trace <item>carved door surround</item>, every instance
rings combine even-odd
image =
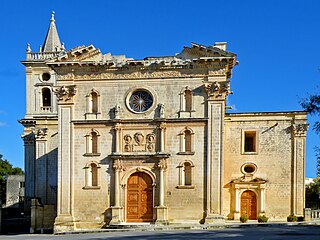
[[[230,182],[231,202],[231,207],[230,212],[233,216],[233,219],[238,220],[242,214],[246,211],[244,207],[243,208],[244,204],[249,204],[251,209],[255,208],[256,213],[254,213],[253,211],[248,213],[251,214],[251,217],[246,213],[250,219],[256,219],[257,215],[261,214],[265,214],[265,196],[266,180],[260,178],[256,178],[246,179],[244,176],[234,180]],[[250,191],[252,193],[247,193],[243,195],[246,191]],[[253,198],[253,193],[255,196],[255,201]],[[252,216],[255,215],[255,218]],[[247,194],[251,194],[250,196]],[[251,200],[248,199],[251,198]],[[254,206],[255,203],[255,207]]]

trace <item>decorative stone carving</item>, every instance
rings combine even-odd
[[[37,140],[42,139],[42,140],[46,138],[47,134],[47,128],[37,128],[39,129],[35,129],[34,132],[35,137]]]
[[[70,73],[62,74],[57,76],[58,80],[75,80],[82,79],[80,80],[109,79],[138,79],[159,78],[188,77],[193,76],[191,77],[199,78],[203,77],[207,74],[207,70],[205,69],[196,70],[192,69],[189,70],[185,69],[182,73],[180,68],[174,69],[174,68],[171,70],[147,71],[144,72],[138,71],[130,73],[97,73],[77,75]]]
[[[146,137],[140,132],[134,133],[133,138],[130,134],[126,134],[123,138],[124,143],[123,146],[124,146],[123,149],[124,152],[155,152],[155,148],[156,136],[154,133],[147,134]]]
[[[308,129],[309,125],[307,124],[295,124],[293,125],[292,126],[293,134],[297,137],[306,137],[306,133]]]
[[[217,82],[217,81],[213,83],[209,82],[204,82],[204,87],[209,99],[224,99],[228,94],[232,94],[232,92],[230,90],[230,84],[227,80],[227,82]]]
[[[133,151],[132,144],[132,137],[128,134],[124,136],[124,144],[125,142],[124,147],[124,151],[127,152],[131,152]]]
[[[35,136],[33,132],[22,136],[24,143],[25,144],[33,144],[35,139]]]
[[[72,86],[65,86],[57,87],[53,87],[53,91],[57,96],[59,102],[69,102],[67,101],[72,100],[73,96],[76,94],[77,90],[75,85],[70,85]]]
[[[113,169],[114,167],[115,171],[119,171],[123,170],[123,166],[121,160],[117,159],[115,161],[114,159],[113,165]]]
[[[144,138],[143,134],[139,132],[138,132],[134,134],[134,139],[137,145],[140,146],[143,144]]]
[[[158,166],[160,170],[166,170],[167,168],[167,164],[165,159],[161,159],[159,162]]]
[[[221,68],[221,69],[210,70],[209,73],[209,75],[214,76],[224,76],[226,74],[226,70],[225,68]]]
[[[151,133],[153,134],[148,134],[146,138],[147,145],[146,143],[146,145],[147,151],[152,152],[156,151],[155,150],[155,134]]]

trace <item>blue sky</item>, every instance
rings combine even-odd
[[[21,62],[25,57],[26,44],[30,43],[33,51],[38,51],[39,45],[43,43],[47,30],[52,9],[56,12],[55,18],[59,34],[67,49],[80,45],[92,44],[104,53],[121,54],[137,59],[152,56],[174,55],[192,42],[211,45],[218,41],[228,41],[228,50],[237,54],[239,63],[234,70],[230,89],[235,93],[230,96],[229,104],[234,106],[234,112],[302,110],[299,104],[299,99],[305,97],[310,93],[319,92],[320,68],[320,31],[320,1],[305,0],[275,1],[238,0],[218,1],[214,0],[180,1],[176,0],[148,1],[144,0],[124,1],[92,0],[93,1],[73,0],[64,1],[54,0],[49,1],[43,0],[2,1],[0,11],[1,52],[0,61],[0,79],[2,88],[0,106],[0,153],[15,166],[23,167],[24,163],[23,143],[20,137],[23,131],[17,120],[23,118],[25,113],[25,74]],[[316,163],[313,147],[320,142],[319,137],[314,134],[311,129],[308,131],[306,177],[316,177]],[[310,125],[316,117],[309,117]]]

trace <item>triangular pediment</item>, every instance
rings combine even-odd
[[[200,44],[192,43],[190,47],[185,46],[181,53],[176,56],[177,57],[183,59],[189,59],[208,58],[214,58],[233,57],[237,56],[234,53],[228,52],[216,46],[205,46]]]

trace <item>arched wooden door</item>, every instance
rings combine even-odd
[[[253,191],[247,190],[248,191],[244,191],[241,196],[241,215],[247,214],[246,215],[248,216],[249,220],[256,220],[257,218],[257,202],[256,195]]]
[[[152,181],[151,177],[147,174],[142,172],[138,172],[132,174],[129,178],[127,184],[127,222],[153,222],[153,190]]]

